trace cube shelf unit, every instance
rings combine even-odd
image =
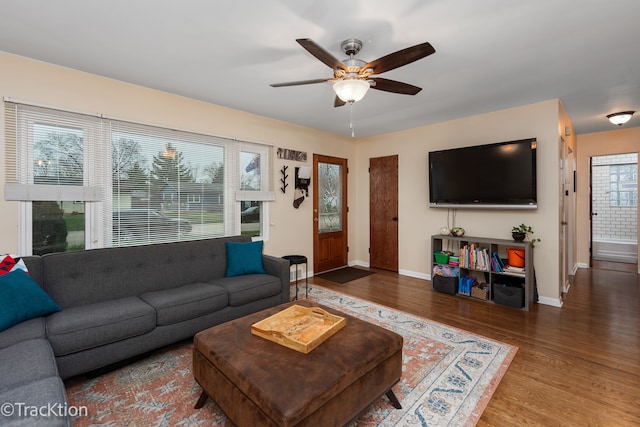
[[[524,294],[524,300],[520,309],[528,311],[530,306],[534,301],[534,277],[533,248],[530,242],[519,242],[511,240],[463,236],[459,237],[447,235],[432,235],[431,240],[432,246],[431,261],[431,274],[433,275],[434,267],[438,265],[449,265],[436,262],[434,254],[440,251],[451,251],[456,255],[460,255],[460,249],[472,244],[480,248],[486,248],[490,256],[496,251],[502,259],[507,259],[507,249],[511,248],[522,249],[525,253],[525,273],[498,272],[494,270],[489,262],[488,270],[459,266],[459,277],[475,276],[479,282],[486,282],[489,286],[489,296],[485,302],[494,303],[495,296],[494,285],[511,285],[517,288],[522,287]],[[456,288],[456,295],[485,301],[459,292]]]

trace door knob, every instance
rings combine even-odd
[[[398,221],[398,217],[396,216],[395,216],[391,219],[394,221]]]

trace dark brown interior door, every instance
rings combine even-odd
[[[314,154],[313,200],[314,254],[314,273],[330,270],[348,265],[347,219],[347,160],[345,159]]]
[[[398,271],[398,155],[370,159],[370,267]]]

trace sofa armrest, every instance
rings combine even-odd
[[[263,254],[263,265],[266,273],[273,276],[280,278],[282,289],[281,295],[282,297],[282,303],[289,302],[290,298],[290,265],[288,260],[281,258]]]

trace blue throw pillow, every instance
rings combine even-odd
[[[253,242],[225,242],[226,246],[227,265],[226,274],[227,277],[240,276],[238,275],[265,273],[262,257],[263,245],[263,241],[257,241]]]
[[[0,276],[0,332],[29,319],[47,315],[62,310],[34,280],[26,273],[23,270],[19,269]]]

